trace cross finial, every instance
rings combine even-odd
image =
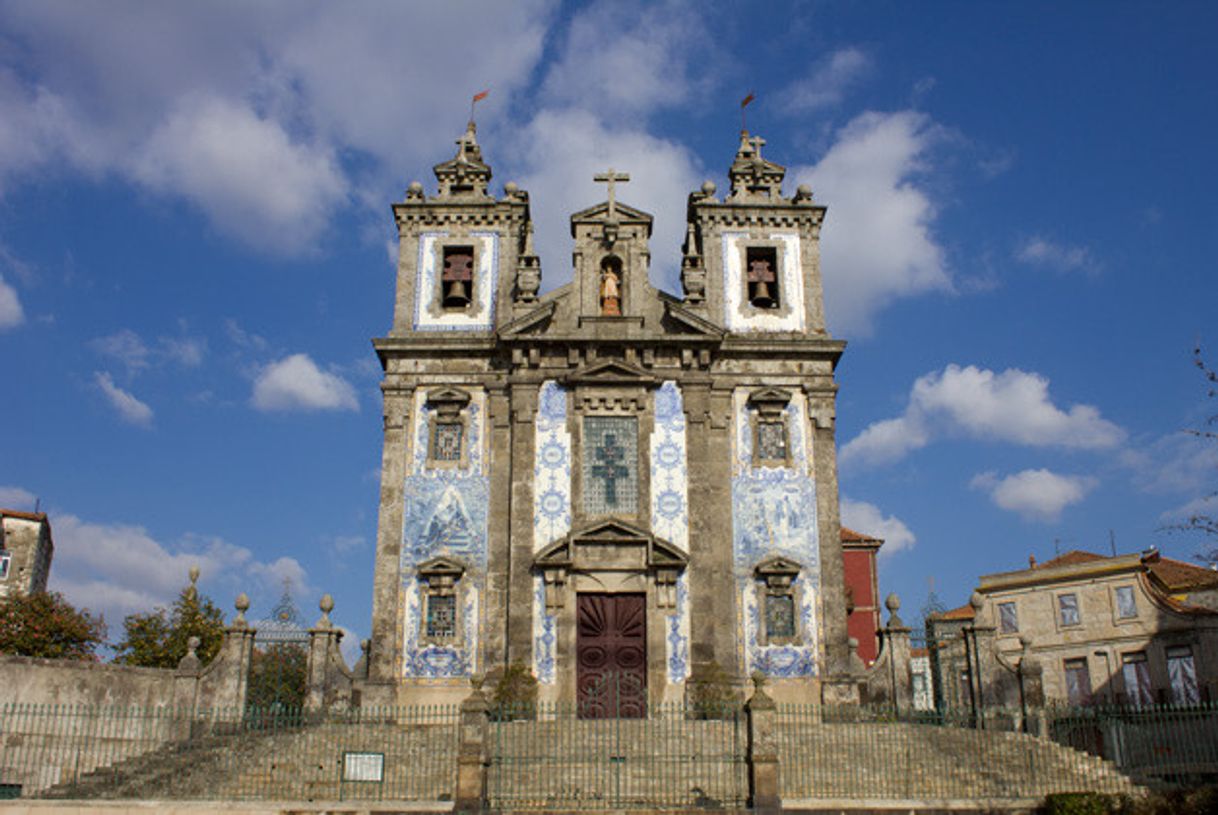
[[[611,219],[615,217],[615,184],[619,182],[623,183],[629,182],[630,178],[628,174],[624,173],[617,173],[611,166],[607,172],[594,175],[594,182],[608,183],[608,215]]]
[[[748,139],[753,148],[756,158],[761,158],[761,148],[766,142],[761,136],[754,136]]]

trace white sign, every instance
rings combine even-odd
[[[344,754],[343,781],[379,782],[383,781],[384,757],[383,753],[357,753],[349,752]]]

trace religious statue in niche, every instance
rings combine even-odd
[[[609,257],[602,263],[601,270],[600,297],[600,313],[604,316],[621,316],[621,263],[617,258]]]

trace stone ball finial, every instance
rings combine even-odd
[[[332,597],[328,592],[321,597],[319,604],[319,608],[323,613],[328,615],[330,611],[332,611],[335,605]]]
[[[370,648],[370,639],[365,638],[360,641],[360,645],[361,651],[367,653]]]
[[[407,191],[407,198],[422,198],[424,194],[424,189],[422,183],[416,180],[411,182],[408,186]]]
[[[709,197],[714,195],[717,189],[717,187],[714,181],[707,179],[709,180],[704,181],[701,187],[701,190],[704,195]]]
[[[235,603],[235,607],[238,613],[233,622],[234,627],[238,628],[242,628],[246,626],[245,612],[250,608],[250,600],[247,594],[243,592],[237,596]]]
[[[852,653],[857,652],[860,643],[858,639],[854,637],[848,637],[847,643],[849,648]]]
[[[513,181],[509,181],[504,184],[504,192],[509,196],[514,196],[519,191],[519,187],[517,183]]]
[[[812,191],[810,186],[806,184],[801,184],[797,187],[794,199],[797,202],[807,202],[812,200]]]
[[[1021,634],[1018,638],[1020,645],[1022,650],[1026,652],[1031,646],[1032,642],[1031,638],[1025,634]]]
[[[188,575],[189,579],[192,584],[197,583],[201,573],[200,568],[196,563],[189,568]]]
[[[895,614],[900,608],[900,599],[896,593],[889,593],[885,600],[885,606],[889,612]]]
[[[187,646],[189,654],[193,656],[201,645],[201,639],[195,635],[188,638]]]
[[[970,596],[969,603],[975,612],[979,612],[984,605],[984,597],[979,592],[975,591]]]

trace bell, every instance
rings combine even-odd
[[[777,303],[771,296],[768,282],[763,280],[756,283],[751,301],[752,305],[761,308],[772,308],[776,307]]]
[[[447,308],[463,308],[470,302],[464,285],[458,280],[451,280],[447,285],[442,305]]]

